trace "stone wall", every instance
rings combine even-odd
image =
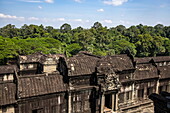
[[[15,113],[15,111],[14,106],[11,105],[9,106],[0,107],[0,113]]]

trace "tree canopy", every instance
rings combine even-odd
[[[59,29],[56,29],[51,26],[35,25],[24,25],[20,28],[16,28],[15,25],[9,24],[1,28],[0,29],[0,62],[5,64],[4,59],[13,58],[19,55],[26,55],[31,54],[37,52],[41,52],[45,54],[55,54],[57,53],[66,54],[68,57],[76,54],[80,51],[88,51],[96,55],[111,55],[125,53],[128,49],[132,55],[138,57],[156,56],[161,55],[170,55],[170,26],[165,26],[161,24],[158,24],[154,26],[147,26],[141,24],[127,28],[123,25],[119,25],[115,27],[110,28],[104,27],[100,22],[95,22],[93,26],[89,29],[85,29],[80,26],[76,28],[72,29],[71,25],[67,23],[63,24]]]

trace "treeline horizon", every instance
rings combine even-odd
[[[68,57],[76,54],[80,51],[87,51],[93,54],[102,56],[109,55],[122,54],[127,52],[127,49],[134,57],[140,57],[165,56],[170,55],[170,26],[165,26],[161,24],[158,24],[154,26],[149,26],[140,24],[135,26],[131,26],[127,28],[123,25],[119,25],[115,27],[109,27],[111,28],[104,27],[100,22],[95,22],[91,28],[87,28],[79,27],[72,29],[71,25],[67,23],[61,25],[59,29],[55,29],[55,28],[51,26],[35,25],[32,24],[28,25],[25,24],[19,28],[16,28],[15,25],[9,24],[1,28],[0,29],[0,63],[5,64],[6,59],[15,57],[19,55],[27,55],[32,54],[37,52],[41,52],[45,54],[64,54]]]

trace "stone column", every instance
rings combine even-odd
[[[116,98],[114,97],[116,97],[115,94],[112,94],[112,111],[115,111],[116,102]]]
[[[132,85],[132,100],[134,103],[135,97],[135,91],[134,82]]]
[[[170,81],[168,81],[167,93],[168,92],[170,92]]]
[[[147,86],[145,84],[144,89],[144,99],[147,99]]]
[[[157,93],[158,95],[159,91],[159,78],[156,82],[156,88],[155,93]]]
[[[135,99],[139,100],[138,99],[138,90],[140,89],[135,89]]]
[[[105,112],[104,111],[105,101],[105,96],[106,95],[102,94],[101,103],[101,113]]]
[[[119,110],[118,109],[118,93],[116,93],[115,96],[115,111]]]
[[[69,95],[68,100],[68,113],[72,113],[72,112],[71,99],[71,92],[69,92],[69,93],[68,97]]]
[[[114,93],[116,94],[112,94],[112,111],[116,112],[118,109],[118,93]]]

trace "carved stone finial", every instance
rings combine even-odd
[[[107,74],[105,80],[106,80],[105,85],[105,86],[107,90],[111,90],[118,89],[120,87],[120,83],[118,77],[115,73],[111,73],[113,74]]]

